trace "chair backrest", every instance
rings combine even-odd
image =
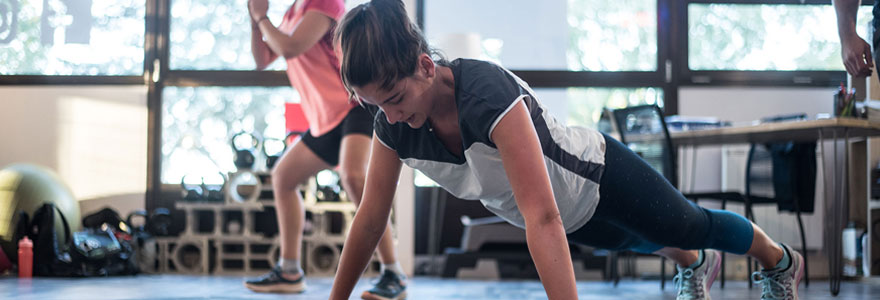
[[[637,154],[675,186],[677,186],[677,177],[674,150],[662,111],[657,105],[642,105],[613,110],[612,115],[612,121],[620,135],[620,141]]]
[[[746,196],[757,196],[769,198],[775,198],[775,189],[773,183],[773,167],[772,156],[766,144],[751,144],[750,149],[748,153],[746,165],[745,192]]]

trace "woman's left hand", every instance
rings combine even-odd
[[[525,221],[526,237],[529,250],[549,299],[577,299],[577,288],[565,230],[556,201],[540,141],[528,109],[524,101],[518,99],[506,115],[502,117],[495,128],[489,135],[496,144],[518,208]]]
[[[267,15],[268,7],[268,0],[248,0],[248,7],[251,19],[255,22],[257,22],[263,17]]]

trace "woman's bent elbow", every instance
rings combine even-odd
[[[561,214],[557,211],[548,212],[536,214],[530,220],[526,219],[527,223],[533,223],[528,221],[533,221],[535,226],[541,226],[539,227],[547,226],[562,225]]]

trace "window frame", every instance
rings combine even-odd
[[[155,18],[156,12],[156,2],[161,0],[145,0],[145,18],[144,53],[143,70],[142,75],[4,75],[0,74],[0,86],[17,85],[147,85],[147,74],[152,67],[151,53],[150,49],[156,46],[150,43],[155,39],[151,36],[151,32],[156,32],[150,28],[155,27],[158,20]]]
[[[669,115],[678,113],[678,90],[683,87],[771,86],[776,87],[833,87],[846,80],[846,71],[694,71],[688,69],[688,20],[687,7],[693,3],[748,4],[797,4],[808,5],[821,4],[832,5],[830,0],[724,0],[720,1],[700,0],[657,0],[657,71],[625,71],[621,72],[599,71],[535,70],[515,69],[511,70],[535,88],[598,87],[618,88],[651,87],[662,88],[665,113]],[[25,85],[147,85],[148,127],[147,187],[146,196],[147,208],[164,207],[174,207],[173,198],[162,194],[177,189],[169,185],[163,188],[161,180],[162,91],[165,86],[184,87],[198,86],[257,87],[290,86],[285,71],[169,70],[170,0],[146,0],[144,59],[144,70],[142,76],[76,76],[54,75],[12,75],[0,76],[0,86]],[[424,0],[416,0],[416,22],[424,29]],[[873,0],[864,0],[861,5],[873,5]]]
[[[722,87],[733,86],[788,87],[834,87],[847,80],[846,71],[747,71],[725,70],[691,70],[688,65],[689,54],[688,49],[688,5],[693,4],[747,4],[751,5],[760,4],[811,5],[833,5],[832,1],[824,0],[723,0],[719,1],[705,0],[687,0],[679,2],[675,9],[678,16],[673,34],[677,42],[677,49],[683,49],[683,51],[674,51],[679,54],[674,57],[675,67],[675,73],[679,74],[676,86],[680,87],[697,86],[718,86]],[[873,6],[873,0],[862,0],[861,6]]]
[[[130,75],[115,76],[109,75],[89,76],[91,75],[2,75],[0,78],[0,86],[9,85],[143,85],[145,82],[144,76]],[[145,69],[147,68],[145,63]]]
[[[533,88],[597,87],[618,88],[647,87],[654,87],[663,89],[665,108],[668,114],[677,114],[677,86],[673,85],[674,75],[666,70],[671,66],[667,59],[671,45],[669,32],[662,28],[668,28],[670,24],[670,19],[662,17],[671,13],[670,6],[673,0],[657,0],[657,59],[656,63],[657,69],[653,71],[580,71],[556,70],[510,69],[513,73],[520,77]],[[425,23],[424,0],[417,0],[417,23],[424,31]]]

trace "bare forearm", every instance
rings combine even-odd
[[[306,50],[304,46],[292,39],[291,36],[282,32],[277,28],[268,20],[263,21],[258,23],[259,29],[265,39],[264,44],[276,55],[289,59],[297,56]]]
[[[529,249],[544,287],[549,299],[577,299],[577,292],[572,263],[564,229],[560,218],[557,214],[555,219],[531,225],[527,224],[526,232]]]
[[[834,0],[833,3],[837,15],[838,33],[841,40],[856,34],[856,25],[858,10],[860,4],[860,0]]]
[[[372,254],[375,250],[380,239],[384,233],[387,222],[387,213],[383,223],[381,218],[371,218],[365,214],[358,214],[353,221],[352,226],[345,243],[331,293],[330,299],[348,299],[360,276],[366,267]]]
[[[257,70],[263,70],[278,56],[274,55],[263,40],[263,36],[257,23],[252,20],[251,23],[251,48]],[[268,22],[267,20],[262,22]]]

